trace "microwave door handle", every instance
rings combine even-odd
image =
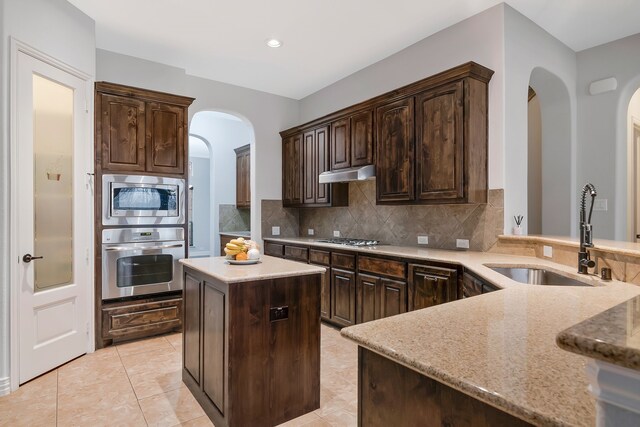
[[[155,250],[172,248],[176,248],[183,247],[183,244],[172,244],[170,245],[163,245],[147,247],[109,247],[104,250],[109,251],[122,251],[143,250],[141,251],[148,250]]]

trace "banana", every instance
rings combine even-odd
[[[227,243],[225,246],[230,249],[234,250],[238,249],[238,250],[242,249],[243,246],[232,243]]]
[[[235,249],[230,249],[225,247],[224,250],[225,254],[233,256],[233,255],[237,255],[239,253],[243,251],[241,249],[233,250]]]
[[[231,240],[230,243],[235,245],[239,245],[240,246],[245,244],[245,242],[244,238],[240,237],[241,238]]]

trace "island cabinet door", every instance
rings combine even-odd
[[[408,305],[409,311],[425,308],[455,300],[457,299],[457,270],[446,268],[421,265],[411,264],[409,267],[409,292]]]
[[[184,294],[183,298],[184,302],[183,349],[183,358],[184,368],[196,383],[200,385],[200,344],[201,340],[200,329],[201,280],[185,272],[184,289]]]
[[[225,344],[225,309],[226,295],[219,289],[205,280],[202,293],[202,366],[204,374],[202,380],[202,390],[221,414],[225,415],[225,391],[224,387],[225,381],[225,366],[224,362]]]
[[[332,320],[337,324],[344,326],[350,326],[356,324],[356,281],[354,272],[332,268],[331,271],[331,300]]]

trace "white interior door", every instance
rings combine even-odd
[[[86,352],[88,348],[88,294],[93,282],[90,273],[89,250],[91,242],[92,197],[86,173],[90,165],[90,150],[93,145],[88,138],[88,113],[86,109],[86,81],[20,51],[16,58],[15,100],[17,155],[17,168],[11,174],[16,183],[17,216],[15,220],[18,255],[17,286],[19,306],[18,326],[19,334],[19,380],[21,384]]]

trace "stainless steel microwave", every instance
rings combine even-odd
[[[107,174],[102,176],[102,225],[147,225],[170,224],[185,224],[184,208],[185,204],[185,181],[181,179],[164,177],[136,175],[115,175]]]

